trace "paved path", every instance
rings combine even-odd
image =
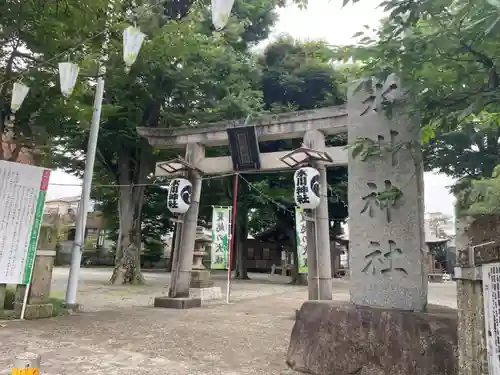
[[[0,330],[0,374],[9,374],[12,356],[23,351],[32,351],[42,354],[42,375],[80,374],[135,375],[158,373],[169,375],[250,375],[254,374],[287,375],[296,373],[286,368],[284,360],[295,311],[307,297],[307,288],[282,284],[286,280],[279,276],[251,275],[252,281],[236,281],[232,290],[234,304],[227,305],[222,301],[212,302],[199,309],[183,311],[153,308],[149,306],[153,296],[164,292],[168,275],[164,273],[147,273],[146,277],[149,285],[145,287],[112,287],[105,284],[109,275],[108,270],[83,269],[80,299],[86,309],[83,313],[40,321],[8,322]],[[454,307],[455,291],[454,283],[430,284],[430,302]],[[56,269],[53,282],[55,293],[64,292],[67,269]],[[334,280],[335,300],[348,300],[348,283]],[[216,283],[224,287],[224,275],[216,276]]]

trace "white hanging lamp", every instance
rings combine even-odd
[[[235,1],[233,0],[211,0],[212,16],[212,22],[216,30],[219,31],[225,27],[228,22],[231,12],[233,6]]]
[[[79,72],[79,65],[69,62],[63,62],[58,64],[59,70],[60,86],[61,92],[65,98],[69,98],[71,95],[76,84],[76,82]]]
[[[129,26],[124,30],[123,35],[123,58],[126,66],[125,71],[128,73],[130,70],[131,66],[135,63],[143,42],[146,36],[145,34],[141,32],[139,28],[133,26]]]
[[[13,86],[12,92],[11,105],[11,111],[13,115],[17,112],[24,101],[29,91],[29,87],[19,82],[15,82]]]

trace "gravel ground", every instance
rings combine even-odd
[[[113,287],[105,284],[110,271],[83,269],[79,300],[85,306],[82,313],[39,321],[20,321],[3,322],[0,329],[0,370],[0,374],[9,374],[14,355],[27,351],[42,354],[42,375],[80,374],[135,375],[156,373],[182,375],[289,375],[296,373],[286,368],[284,360],[295,312],[307,297],[307,288],[285,285],[287,279],[279,276],[253,275],[251,281],[236,281],[232,288],[232,303],[228,305],[223,301],[215,301],[205,304],[202,308],[183,311],[151,308],[153,298],[166,292],[168,275],[164,273],[146,273],[148,285],[141,287]],[[454,283],[431,284],[429,300],[433,303],[456,307]],[[56,269],[54,276],[54,294],[59,297],[65,288],[64,281],[68,270]],[[335,300],[348,300],[348,283],[334,280]],[[225,291],[224,275],[215,275],[216,284]]]

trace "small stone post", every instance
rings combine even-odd
[[[455,268],[455,275],[457,286],[458,334],[459,375],[479,375],[488,374],[487,358],[485,336],[485,321],[484,302],[481,267],[476,266],[474,258],[473,245],[479,245],[478,241],[485,242],[496,236],[497,230],[491,230],[493,226],[487,216],[477,221],[470,217],[462,217],[457,211],[456,226],[456,236],[457,264]]]
[[[16,356],[13,363],[12,375],[36,375],[40,374],[41,356],[37,354],[33,353],[23,353],[23,354]]]
[[[38,244],[30,287],[24,319],[38,319],[51,317],[53,313],[53,306],[50,300],[50,296],[51,284],[54,260],[56,255],[56,248],[58,240],[57,236],[59,229],[60,221],[60,217],[55,217],[49,222],[47,222],[48,215],[45,215],[45,223],[43,223],[40,232]],[[16,294],[14,306],[14,312],[16,317],[20,317],[22,308],[23,301],[27,285],[18,285],[16,289]]]

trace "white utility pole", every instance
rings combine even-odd
[[[72,256],[65,301],[66,306],[73,309],[78,308],[77,297],[80,267],[85,238],[85,233],[87,216],[90,204],[90,197],[93,173],[100,122],[104,90],[104,82],[105,68],[104,63],[107,59],[103,57],[99,64],[99,76],[98,76],[93,108],[93,114],[89,137],[82,190],[82,194],[80,202],[80,207],[75,224],[76,228],[75,239],[72,251]],[[131,67],[135,62],[146,35],[141,32],[138,28],[130,26],[123,31],[123,56],[126,67],[125,70],[128,73]],[[103,46],[103,50],[107,49]]]
[[[84,175],[81,198],[75,224],[76,228],[75,238],[72,250],[71,264],[66,294],[65,301],[66,306],[70,308],[77,308],[78,305],[76,301],[78,288],[80,266],[84,244],[86,223],[90,204],[90,197],[96,150],[99,130],[104,89],[104,76],[105,70],[103,66],[101,72],[97,80],[96,90],[93,107],[93,113],[87,149]]]

